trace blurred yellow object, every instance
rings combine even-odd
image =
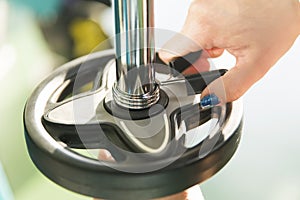
[[[94,49],[102,42],[106,40],[107,38],[101,27],[95,22],[89,19],[86,19],[78,18],[74,20],[73,21],[70,26],[70,34],[73,39],[74,43],[73,54],[76,57],[82,56],[87,54],[91,52]],[[101,50],[103,49],[98,49]]]

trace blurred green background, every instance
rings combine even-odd
[[[10,185],[11,191],[15,200],[51,200],[55,199],[72,200],[77,200],[91,199],[63,189],[45,178],[34,166],[28,156],[23,135],[22,113],[26,100],[37,84],[56,67],[71,59],[88,53],[95,45],[104,40],[112,33],[111,27],[110,10],[102,5],[74,0],[49,0],[45,1],[35,0],[0,0],[0,91],[2,91],[0,107],[0,159],[3,170],[0,169],[0,188],[10,194],[10,190],[5,187],[5,182]],[[272,200],[300,200],[300,161],[299,157],[300,145],[300,105],[299,85],[300,63],[300,43],[298,39],[293,47],[276,65],[267,76],[252,88],[244,97],[245,117],[245,123],[242,141],[237,153],[227,166],[219,173],[208,181],[202,184],[203,193],[207,200],[251,200],[255,199]],[[170,0],[164,0],[158,3],[156,10],[158,27],[178,31],[184,20],[188,5],[192,1],[174,3]],[[215,59],[214,63],[218,66],[230,66],[235,62],[230,55],[226,54],[221,58]],[[174,13],[166,12],[171,4]],[[1,171],[5,172],[7,179],[6,181]],[[169,22],[170,16],[176,23]],[[1,199],[11,200],[8,196]]]
[[[0,107],[0,160],[2,164],[15,199],[23,200],[52,199],[80,200],[85,199],[91,199],[68,191],[56,185],[43,176],[34,166],[29,157],[27,152],[23,135],[22,114],[26,100],[37,84],[56,67],[73,58],[89,53],[94,47],[97,44],[106,38],[100,26],[91,19],[92,11],[78,1],[71,1],[49,0],[45,1],[33,0],[18,0],[8,1],[0,0],[0,78],[1,82],[0,87],[2,91]],[[82,46],[77,32],[81,33],[85,38],[88,34],[95,41],[90,41],[90,44]],[[5,188],[4,182],[0,187]],[[1,197],[5,200],[9,197]],[[104,8],[97,6],[100,10]],[[71,5],[67,8],[68,3]],[[78,50],[79,46],[81,51]]]

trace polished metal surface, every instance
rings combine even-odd
[[[172,129],[175,132],[171,134],[171,125],[169,121],[172,115],[178,108],[182,109],[186,106],[199,104],[200,100],[200,94],[189,95],[187,89],[186,84],[188,84],[184,78],[180,77],[175,77],[166,70],[162,72],[157,71],[156,74],[158,79],[157,82],[163,91],[168,95],[169,99],[168,105],[163,112],[148,119],[138,120],[122,119],[110,114],[103,105],[113,100],[113,85],[116,81],[115,68],[116,63],[112,60],[106,63],[102,68],[101,73],[101,81],[94,90],[87,93],[78,94],[61,102],[56,103],[48,102],[45,106],[45,111],[50,121],[57,124],[66,124],[69,126],[87,126],[93,124],[115,124],[124,132],[124,136],[131,145],[140,152],[149,153],[159,153],[168,147],[166,141],[170,142],[172,140],[170,135],[175,134],[173,139],[177,141],[185,135],[185,139],[184,144],[185,148],[191,148],[201,143],[208,137],[212,137],[221,129],[228,129],[228,124],[238,125],[238,123],[224,123],[226,110],[222,110],[218,111],[218,108],[213,109],[211,113],[218,113],[212,115],[210,120],[200,126],[198,121],[202,119],[196,109],[191,109],[191,113],[192,118],[183,119],[179,120],[178,116],[174,115],[174,120],[176,123]],[[65,71],[60,71],[56,76],[60,86],[57,85],[55,91],[49,99],[55,101],[65,89],[65,84],[70,82],[64,79],[64,75],[69,74]],[[241,107],[238,102],[235,102],[231,112],[236,114],[236,106],[239,113],[231,116],[229,120],[231,121],[235,119],[239,120],[242,113]],[[111,51],[95,54],[88,59],[100,59],[108,55],[112,55]],[[98,65],[92,65],[85,62],[86,68],[80,72],[83,74],[93,69],[97,69]],[[228,131],[222,132],[222,137],[229,138],[232,133],[232,126]],[[86,136],[86,132],[77,128],[78,134],[81,139]],[[88,76],[89,81],[93,81],[93,77]],[[82,87],[75,82],[75,87]],[[131,111],[127,111],[129,118]],[[100,132],[100,128],[96,131]],[[48,89],[43,92],[48,92]],[[116,111],[112,110],[113,114]]]
[[[160,95],[159,91],[160,91],[159,85],[154,84],[155,87],[153,92],[152,93],[138,94],[129,94],[120,90],[120,88],[115,85],[115,87],[113,87],[113,95],[114,99],[118,104],[124,106],[122,107],[127,107],[133,109],[143,109],[155,104],[157,101]]]
[[[152,117],[140,120],[132,120],[115,116],[107,111],[105,107],[105,101],[113,101],[112,88],[116,80],[116,70],[113,51],[103,51],[73,61],[61,67],[54,72],[38,86],[29,99],[24,112],[24,123],[26,140],[31,158],[42,173],[55,182],[64,187],[82,194],[105,199],[121,199],[125,196],[129,199],[150,199],[157,198],[180,192],[195,184],[204,181],[215,174],[227,163],[234,153],[238,145],[241,129],[242,108],[239,102],[234,102],[228,106],[216,107],[209,110],[203,110],[198,107],[200,94],[188,95],[187,82],[180,77],[174,77],[165,70],[156,70],[157,80],[161,88],[167,95],[169,99],[169,103],[162,112]],[[107,150],[115,160],[115,162],[99,159],[99,154],[103,149]],[[124,110],[130,115],[132,111]],[[85,87],[91,83],[93,87]],[[156,104],[148,110],[160,105]]]
[[[159,98],[159,89],[155,82],[155,76],[153,62],[155,58],[154,23],[154,0],[114,0],[115,22],[115,33],[116,31],[115,43],[117,66],[117,77],[118,81],[115,86],[114,93],[114,97],[117,103],[125,108],[136,109],[141,109],[149,107],[157,102]]]

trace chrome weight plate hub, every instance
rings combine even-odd
[[[114,87],[117,83],[115,57],[113,51],[105,51],[92,54],[66,64],[55,71],[38,86],[28,100],[24,113],[25,136],[30,156],[40,171],[50,179],[63,187],[82,194],[98,198],[117,199],[147,199],[161,197],[180,192],[211,177],[221,169],[232,157],[238,145],[241,133],[242,115],[242,107],[239,101],[209,108],[202,108],[199,101],[201,92],[210,82],[223,75],[226,71],[218,70],[187,76],[181,74],[184,64],[176,65],[169,67],[157,61],[154,65],[157,87],[159,87],[159,100],[154,103],[150,107],[142,109],[128,109],[117,104],[114,98],[127,98],[123,96],[114,97]],[[110,160],[101,156],[101,151],[111,154]]]

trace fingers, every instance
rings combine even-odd
[[[205,51],[203,50],[200,56],[195,62],[191,63],[190,62],[191,66],[186,68],[182,73],[184,75],[198,74],[199,73],[209,71],[210,67],[210,62],[209,64],[208,58],[210,58],[209,54]]]
[[[204,200],[204,198],[203,196],[200,188],[199,185],[196,185],[188,189],[183,192],[166,197],[157,199],[154,200],[188,200]]]
[[[201,48],[195,43],[182,34],[176,34],[172,39],[167,42],[163,48],[159,51],[159,55],[160,59],[166,63],[168,63],[175,60],[179,57],[183,57],[193,52],[199,51]],[[214,58],[218,57],[222,55],[224,51],[224,49],[218,48],[214,48],[207,50],[203,50],[201,56],[196,62],[192,63],[191,62],[191,67],[189,67],[182,73],[186,75],[189,74],[200,73],[198,72],[208,71],[210,67],[210,65],[208,61],[209,58]]]
[[[190,199],[194,199],[203,200],[204,198],[203,199],[202,193],[199,186],[197,185],[196,185],[182,192],[169,196],[161,198],[155,199],[156,200],[175,200]],[[114,159],[109,151],[105,150],[106,149],[102,149],[99,151],[98,158],[99,160],[108,161],[114,161]],[[96,200],[103,200],[101,199],[93,199]]]
[[[222,55],[224,51],[224,49],[218,48],[214,48],[206,50],[210,57],[211,58],[216,58]]]
[[[102,149],[99,151],[98,158],[99,160],[108,161],[114,161],[114,159],[109,151],[104,149]]]
[[[114,161],[114,159],[109,151],[105,149],[100,149],[99,151],[98,158],[99,160],[106,161]],[[92,199],[95,200],[104,200],[102,199]]]
[[[168,63],[174,60],[179,57],[182,57],[188,54],[188,53],[195,52],[202,49],[195,42],[187,37],[184,34],[180,33],[179,33],[174,36],[163,46],[159,52],[159,57],[166,63]]]
[[[258,59],[248,59],[252,61],[258,61],[257,63],[253,62],[247,62],[248,58],[237,62],[237,65],[226,73],[224,76],[216,80],[209,85],[201,94],[201,98],[205,97],[210,94],[214,94],[218,97],[220,102],[231,102],[236,100],[240,98],[249,88],[266,74],[270,67],[257,66],[259,62]]]
[[[166,43],[163,47],[159,52],[159,57],[166,63],[168,63],[174,60],[179,57],[182,57],[192,52],[195,52],[200,50],[203,49],[201,46],[194,41],[183,34],[182,33],[178,33]],[[218,57],[222,55],[224,51],[224,49],[218,48],[212,48],[210,49],[205,49],[210,58],[214,58]]]

